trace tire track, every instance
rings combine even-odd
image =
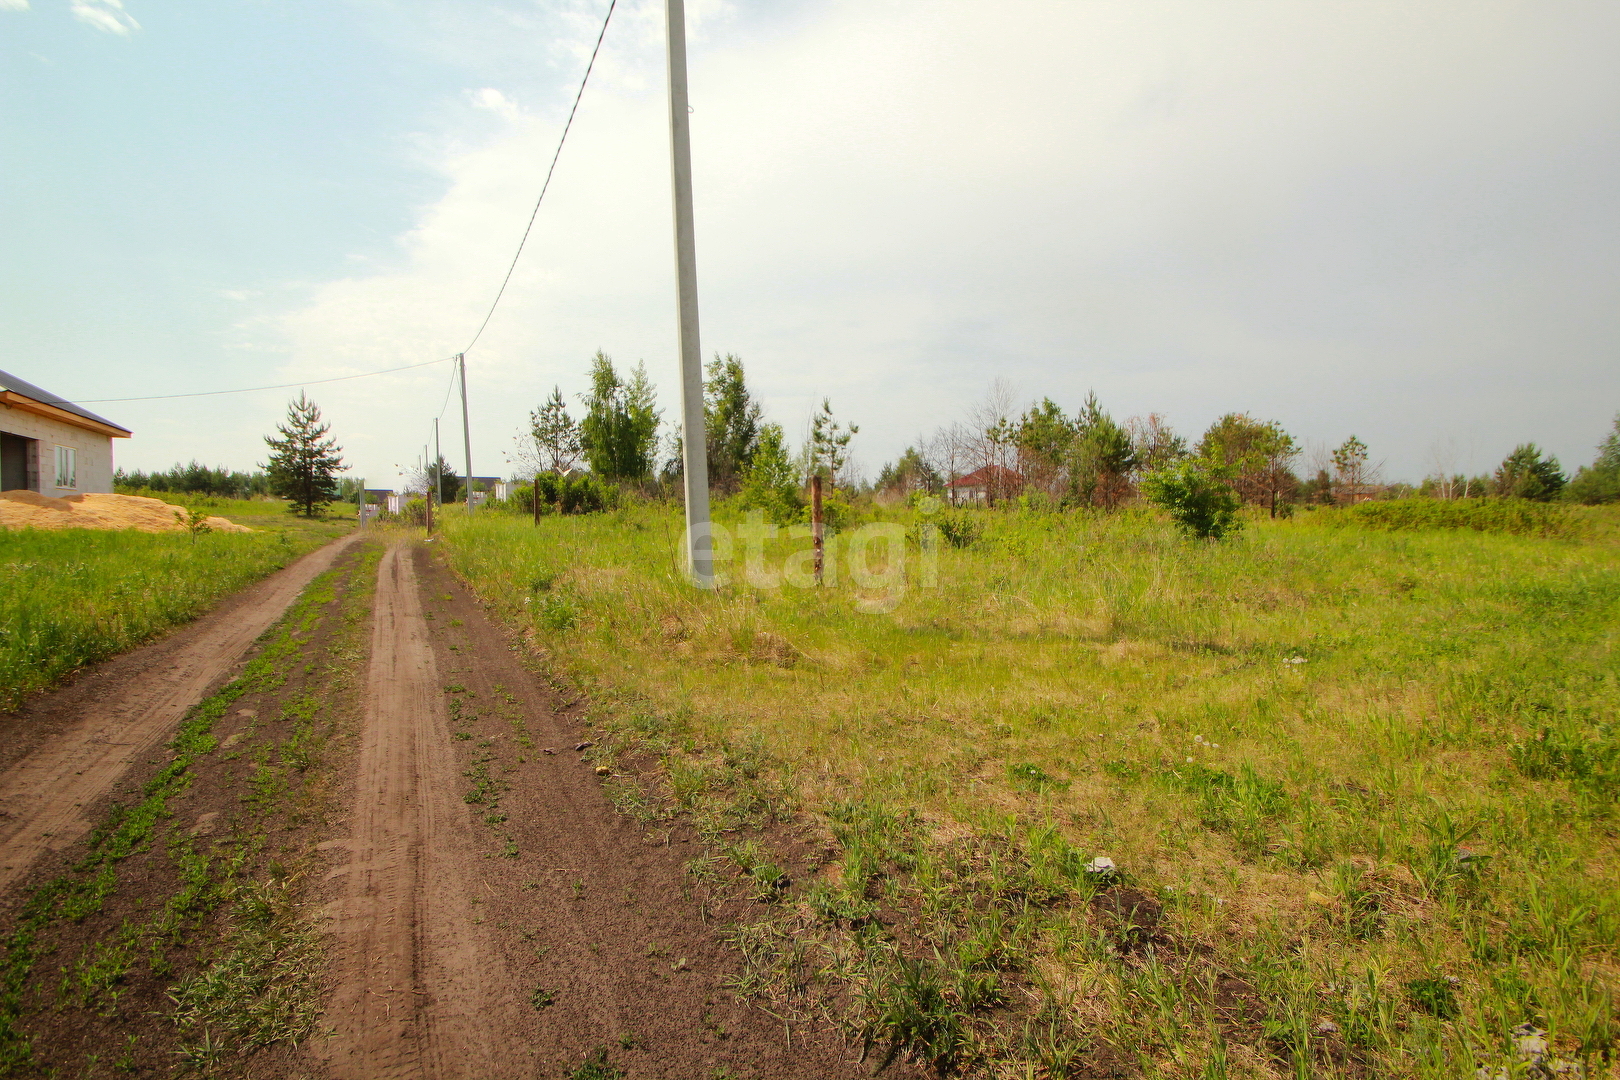
[[[433,651],[429,641],[410,549],[396,544],[380,563],[347,865],[333,873],[346,876],[332,911],[338,943],[335,961],[336,984],[325,1025],[336,1032],[325,1050],[331,1076],[344,1080],[414,1077],[495,1077],[528,1075],[533,1066],[522,1047],[517,1011],[500,959],[476,924],[469,889],[473,841],[462,802]]]
[[[66,728],[0,773],[0,891],[8,888],[49,852],[68,847],[86,833],[92,824],[84,809],[111,790],[128,768],[168,735],[189,708],[232,674],[250,647],[286,610],[313,578],[323,572],[359,538],[354,534],[320,548],[242,592],[240,601],[202,617],[184,631],[191,639],[165,656],[163,666],[140,672],[105,696],[95,697]]]

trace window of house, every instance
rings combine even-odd
[[[76,478],[76,448],[57,445],[56,450],[56,487],[73,489],[77,487]]]

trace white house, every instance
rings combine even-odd
[[[47,496],[60,497],[84,492],[111,493],[114,469],[112,439],[130,437],[133,432],[10,374],[0,370],[0,490],[27,489]]]

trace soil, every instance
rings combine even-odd
[[[395,548],[384,558],[379,579],[371,674],[356,780],[356,805],[334,910],[341,946],[328,1024],[338,1032],[325,1051],[333,1077],[453,1076],[486,1077],[556,1076],[583,1063],[599,1046],[628,1077],[841,1078],[870,1073],[831,1032],[792,1026],[737,1001],[724,985],[738,966],[687,890],[685,862],[700,853],[694,837],[676,832],[649,836],[610,806],[594,768],[574,747],[591,739],[578,716],[520,662],[519,649],[448,572],[430,562],[421,548]],[[475,803],[481,762],[495,789]]]
[[[82,673],[69,687],[37,697],[17,713],[0,719],[0,845],[0,891],[19,880],[46,852],[71,847],[93,824],[87,812],[132,766],[148,757],[191,707],[236,673],[256,639],[268,629],[313,578],[330,567],[354,540],[352,536],[322,547],[238,594],[208,614],[163,639]]]
[[[741,961],[720,939],[720,923],[750,916],[693,890],[685,867],[705,850],[691,830],[666,822],[650,833],[611,806],[596,765],[576,748],[593,740],[580,703],[562,701],[539,673],[525,667],[527,653],[420,544],[400,543],[382,554],[370,624],[339,634],[344,597],[363,583],[353,574],[289,664],[286,685],[240,697],[216,728],[219,750],[201,757],[160,841],[118,863],[117,891],[90,918],[54,924],[22,1014],[42,1075],[103,1075],[116,1049],[131,1047],[122,1071],[169,1076],[186,1045],[173,1020],[172,986],[219,958],[232,911],[228,897],[186,924],[184,937],[154,949],[167,966],[138,962],[100,998],[63,1008],[63,977],[121,931],[162,910],[182,881],[173,853],[179,837],[222,859],[251,848],[250,879],[291,882],[308,920],[327,934],[322,1017],[311,1039],[234,1054],[200,1074],[264,1078],[561,1077],[594,1059],[607,1065],[580,1076],[701,1080],[852,1080],[872,1072],[829,1026],[785,1021],[740,1001],[727,987]],[[10,925],[29,885],[70,870],[87,850],[84,831],[163,766],[162,740],[191,703],[221,684],[245,661],[254,641],[321,569],[365,566],[353,536],[308,557],[162,642],[110,662],[34,702],[8,726],[2,775],[7,883],[0,924]],[[305,775],[270,768],[296,782],[272,808],[256,800],[255,785],[286,747],[288,707],[316,696],[326,756]]]

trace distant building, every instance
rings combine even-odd
[[[114,469],[112,439],[131,437],[133,432],[10,374],[0,372],[0,490],[27,490],[55,498],[80,493],[111,493]]]
[[[1022,485],[1022,478],[1017,472],[999,465],[991,464],[959,477],[948,486],[948,494],[952,505],[971,504],[991,504],[1000,499],[1018,495]]]

